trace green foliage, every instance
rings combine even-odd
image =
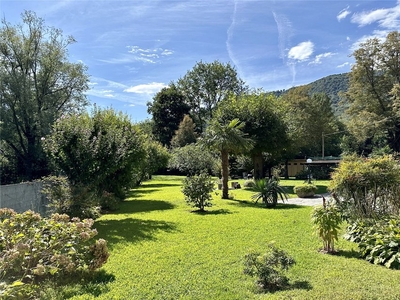
[[[129,120],[128,116],[110,109],[101,110],[95,107],[91,116],[87,113],[76,115],[77,114],[62,117],[54,124],[52,133],[44,141],[44,147],[52,161],[68,178],[72,185],[80,185],[91,188],[100,195],[104,192],[112,193],[118,198],[123,199],[127,190],[134,186],[141,174],[142,168],[148,167],[144,164],[146,156],[144,141],[144,135],[140,134]]]
[[[189,144],[194,143],[196,142],[197,138],[197,134],[195,131],[195,127],[196,127],[193,121],[190,117],[189,115],[185,115],[182,121],[180,122],[179,127],[172,139],[171,142],[171,146],[174,147],[182,147]]]
[[[153,140],[147,136],[144,142],[145,153],[146,153],[145,157],[141,163],[141,175],[140,179],[149,178],[160,169],[167,168],[170,158],[170,154],[167,148],[165,147],[159,142]]]
[[[89,78],[86,72],[87,68],[81,63],[68,63],[68,47],[76,41],[70,36],[64,37],[61,30],[46,26],[43,19],[37,17],[35,13],[30,11],[26,11],[21,14],[22,24],[12,25],[2,18],[0,32],[0,97],[1,101],[0,118],[0,137],[4,142],[2,152],[7,158],[15,169],[19,180],[30,180],[39,178],[49,172],[47,161],[42,149],[40,141],[42,137],[48,134],[54,121],[63,114],[72,111],[80,110],[87,102],[84,94],[88,87]]]
[[[25,284],[35,284],[47,278],[55,281],[73,277],[81,273],[90,273],[101,267],[107,260],[109,255],[106,242],[103,238],[93,242],[93,237],[97,234],[96,230],[91,228],[94,220],[89,219],[81,220],[77,218],[70,219],[67,215],[54,214],[49,218],[42,218],[39,214],[29,211],[19,214],[10,209],[0,209],[0,282],[4,281],[7,286],[6,292],[14,293],[14,287],[18,289]]]
[[[391,156],[383,156],[371,158],[364,158],[353,155],[344,157],[339,166],[332,175],[332,180],[329,188],[337,195],[340,200],[339,205],[344,209],[344,213],[347,217],[355,219],[391,215],[395,215],[399,213],[400,207],[400,163]]]
[[[316,233],[323,242],[323,250],[327,253],[335,253],[334,244],[335,241],[338,241],[338,235],[342,221],[342,218],[339,209],[334,204],[330,203],[326,203],[324,198],[324,205],[320,207],[314,207],[312,214],[312,222],[316,231]]]
[[[210,148],[220,152],[221,156],[222,189],[222,199],[228,199],[228,188],[229,166],[229,154],[233,153],[237,154],[249,151],[253,146],[253,141],[245,136],[245,134],[242,130],[245,125],[238,119],[234,119],[226,123],[220,123],[217,119],[213,119],[210,123],[205,132],[202,141]]]
[[[303,185],[298,185],[293,188],[294,192],[300,197],[309,197],[314,196],[317,190],[317,187],[313,184],[301,184]]]
[[[255,185],[252,190],[257,193],[254,193],[251,198],[257,203],[261,199],[263,203],[264,203],[266,207],[275,207],[279,198],[284,202],[285,198],[287,201],[287,194],[285,189],[279,183],[274,177],[269,179],[261,179],[255,181]]]
[[[289,151],[295,155],[308,156],[316,156],[321,154],[322,142],[322,133],[326,134],[324,141],[325,155],[339,156],[340,152],[339,145],[340,135],[328,135],[342,130],[342,126],[332,109],[331,100],[325,93],[310,93],[311,86],[301,86],[289,90],[288,92],[281,96],[282,108],[286,125],[288,129],[288,135],[291,141]]]
[[[71,185],[66,177],[60,176],[47,176],[41,180],[43,184],[42,192],[46,197],[49,202],[48,207],[49,213],[54,213],[65,214],[81,218],[90,218],[97,219],[100,215],[100,205],[102,204],[99,196],[88,186],[84,186],[79,184]],[[103,199],[106,201],[111,201],[108,199]]]
[[[212,205],[211,202],[212,198],[211,193],[214,188],[214,181],[211,176],[210,176],[205,173],[201,173],[200,175],[196,175],[184,178],[182,192],[185,196],[186,202],[194,207],[197,207],[200,211],[204,211],[205,207],[208,207]]]
[[[218,61],[215,61],[211,63],[204,63],[201,61],[196,63],[193,69],[187,72],[184,77],[180,78],[177,83],[179,91],[183,93],[189,106],[190,106],[191,116],[201,132],[203,132],[208,121],[212,119],[214,111],[218,104],[232,94],[237,96],[244,92],[246,89],[244,81],[239,78],[236,69],[229,63],[224,64]]]
[[[345,238],[358,244],[361,256],[371,263],[383,265],[389,268],[396,269],[400,269],[400,223],[398,219],[390,219],[376,220],[370,219],[368,220],[357,220],[348,226]]]
[[[255,179],[259,179],[264,177],[264,163],[266,158],[270,166],[276,165],[280,160],[288,145],[287,129],[282,116],[277,108],[279,102],[277,98],[271,94],[267,94],[261,91],[253,91],[240,97],[233,96],[221,102],[214,116],[222,123],[236,118],[244,123],[243,132],[248,136],[252,138],[254,142],[253,148],[246,154],[250,154],[253,163],[254,175]]]
[[[164,88],[154,96],[153,101],[147,103],[148,108],[148,112],[152,117],[152,126],[153,124],[152,132],[156,139],[165,146],[169,146],[172,138],[174,135],[176,130],[178,130],[178,126],[183,119],[189,112],[190,106],[185,103],[185,98],[181,92],[177,88],[173,83],[168,87]]]
[[[295,260],[291,257],[283,250],[279,249],[272,243],[267,246],[267,251],[263,254],[253,250],[246,254],[244,258],[244,273],[257,278],[256,285],[264,291],[270,291],[270,292],[283,289],[289,285],[289,281],[284,272],[288,270],[291,266],[295,264]]]
[[[400,152],[400,133],[398,107],[398,90],[400,66],[398,59],[398,53],[400,50],[400,34],[397,30],[388,34],[385,40],[375,38],[369,39],[360,44],[359,48],[353,52],[353,56],[355,59],[355,63],[350,74],[350,83],[348,92],[345,94],[348,107],[346,111],[347,127],[353,135],[358,141],[372,141],[383,136],[385,144],[389,145],[393,152]]]
[[[187,146],[172,149],[171,154],[171,158],[168,164],[168,168],[176,169],[185,174],[190,175],[200,174],[203,170],[207,170],[210,173],[216,175],[220,173],[220,167],[218,159],[216,154],[211,152],[206,148],[202,145],[198,144],[188,144]]]

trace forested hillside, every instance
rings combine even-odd
[[[340,100],[339,93],[342,92],[346,92],[348,88],[349,84],[349,80],[348,73],[344,73],[340,74],[336,74],[327,76],[317,80],[309,84],[311,87],[310,93],[326,93],[330,97],[334,111],[338,111],[338,104]],[[279,96],[285,93],[291,89],[287,90],[273,91],[275,95]]]

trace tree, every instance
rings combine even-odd
[[[400,152],[400,117],[398,113],[399,109],[398,102],[399,96],[397,87],[400,83],[400,34],[397,30],[389,33],[383,42],[376,38],[367,40],[365,43],[360,44],[360,48],[354,51],[355,62],[350,73],[349,91],[345,94],[349,107],[346,112],[348,116],[347,124],[349,129],[358,140],[363,141],[369,139],[375,141],[383,137],[392,150],[396,152]]]
[[[124,198],[126,190],[134,186],[139,180],[146,156],[144,141],[144,135],[140,133],[130,121],[128,116],[110,109],[103,110],[95,108],[91,115],[85,113],[72,115],[61,118],[54,124],[52,132],[43,142],[45,149],[55,166],[65,174],[73,185],[78,184],[91,187],[100,194],[104,192],[111,193],[120,198]]]
[[[264,177],[264,167],[266,156],[272,164],[279,162],[282,154],[288,146],[287,129],[282,117],[276,107],[278,105],[277,98],[273,95],[255,91],[240,97],[231,97],[221,102],[214,116],[222,121],[231,120],[235,118],[239,119],[244,123],[243,132],[252,137],[255,143],[250,153],[253,162],[255,179],[259,179]]]
[[[215,175],[219,173],[219,167],[217,155],[209,151],[204,146],[197,143],[195,144],[192,143],[185,146],[172,149],[171,154],[171,158],[168,165],[169,168],[176,169],[185,174],[192,176],[200,173],[206,171]]]
[[[170,144],[174,147],[182,147],[186,145],[191,143],[195,143],[197,139],[197,135],[195,131],[195,127],[196,127],[192,119],[189,115],[185,115],[183,119],[179,125],[179,127],[172,139]]]
[[[148,113],[152,115],[153,123],[153,133],[157,140],[165,146],[169,146],[174,135],[185,115],[189,113],[189,106],[185,103],[185,99],[182,93],[178,90],[174,84],[172,84],[168,87],[164,88],[153,97],[153,102],[147,102],[148,109]]]
[[[22,15],[22,24],[14,26],[2,19],[0,33],[0,101],[1,105],[0,120],[0,135],[5,145],[2,150],[7,159],[14,162],[20,180],[32,180],[48,173],[47,164],[40,142],[41,138],[48,134],[54,121],[62,115],[74,111],[80,110],[87,102],[84,93],[88,88],[88,77],[85,66],[80,63],[72,63],[67,60],[68,56],[67,48],[76,41],[70,36],[64,37],[61,30],[45,26],[43,19],[39,18],[33,12],[25,11]]]
[[[340,153],[339,144],[340,135],[335,135],[331,133],[337,133],[343,130],[343,128],[335,115],[332,108],[330,99],[325,93],[318,93],[310,94],[310,86],[301,86],[292,89],[281,97],[282,103],[282,108],[285,113],[285,121],[288,127],[288,132],[292,147],[289,151],[298,156],[317,156],[322,154],[322,135],[326,134],[324,140],[326,155],[337,155]]]
[[[239,121],[239,119],[234,119],[228,123],[220,123],[215,119],[211,121],[204,134],[204,142],[212,148],[220,152],[221,156],[222,185],[222,199],[229,199],[228,190],[229,162],[229,153],[239,153],[249,151],[253,145],[253,141],[245,136],[242,130],[245,124]]]
[[[237,72],[229,63],[225,64],[218,61],[215,61],[211,63],[204,63],[201,61],[194,66],[192,70],[188,71],[185,76],[179,79],[177,83],[178,88],[184,96],[191,110],[191,115],[201,132],[204,130],[206,123],[213,117],[213,111],[216,107],[218,103],[230,95],[230,94],[239,95],[244,92],[246,88],[243,80],[238,77]]]

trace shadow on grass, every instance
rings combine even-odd
[[[359,259],[362,258],[359,252],[353,249],[349,250],[340,250],[335,254],[338,256],[340,256],[348,258],[355,258]]]
[[[161,231],[171,232],[176,230],[176,225],[170,222],[150,220],[145,220],[130,218],[125,219],[111,220],[97,220],[94,226],[99,233],[98,237],[103,238],[107,241],[107,245],[111,250],[117,243],[135,243],[146,240],[155,240],[155,235]]]
[[[118,210],[114,211],[113,214],[127,214],[134,213],[147,212],[159,210],[165,210],[172,209],[176,206],[168,202],[160,200],[133,200],[131,201],[127,201],[120,203]]]
[[[231,214],[233,213],[229,210],[225,209],[220,209],[216,210],[209,210],[211,211],[205,210],[206,211],[196,210],[195,210],[191,212],[200,215],[216,215],[227,214]]]
[[[312,285],[307,281],[295,281],[295,282],[289,285],[288,289],[299,289],[306,290],[308,291],[312,289]]]
[[[290,290],[306,290],[308,291],[312,289],[312,285],[307,281],[296,281],[292,283],[288,282],[285,286],[281,286],[279,289],[267,290],[262,288],[258,286],[254,287],[254,292],[258,294],[274,294],[278,292]]]
[[[252,202],[254,201],[242,200],[238,200],[234,199],[229,201],[233,201],[227,204],[232,205],[233,205],[241,207],[253,207],[263,209],[270,209],[274,210],[283,209],[293,209],[304,208],[304,206],[292,204],[282,203],[276,203],[278,204],[274,207],[267,207],[263,204],[258,202],[258,203]]]
[[[137,198],[142,196],[143,195],[150,194],[159,190],[158,188],[137,188],[130,190],[127,194],[127,198]]]
[[[156,188],[173,187],[182,185],[182,183],[178,182],[172,182],[170,183],[147,183],[138,187],[140,189]]]
[[[78,296],[83,293],[93,295],[91,296],[97,297],[104,293],[108,293],[110,289],[108,286],[109,283],[113,282],[116,278],[114,274],[108,273],[102,269],[89,274],[83,274],[79,273],[74,276],[67,279],[59,282],[53,281],[56,292],[60,299],[68,299],[73,297]]]

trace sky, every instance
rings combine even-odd
[[[69,46],[69,62],[81,62],[87,66],[90,82],[87,96],[91,103],[101,107],[110,107],[128,114],[133,122],[140,122],[151,117],[147,112],[147,103],[164,87],[182,77],[199,62],[211,63],[216,60],[234,65],[240,78],[244,80],[249,87],[269,91],[281,90],[309,83],[329,75],[349,72],[354,61],[351,55],[363,41],[376,37],[383,40],[389,32],[400,29],[400,0],[357,1],[323,0],[174,0],[133,0],[129,1],[107,0],[0,0],[0,16],[12,24],[21,23],[21,13],[25,10],[31,10],[44,20],[46,25],[61,29],[65,36],[73,36],[77,42]]]

